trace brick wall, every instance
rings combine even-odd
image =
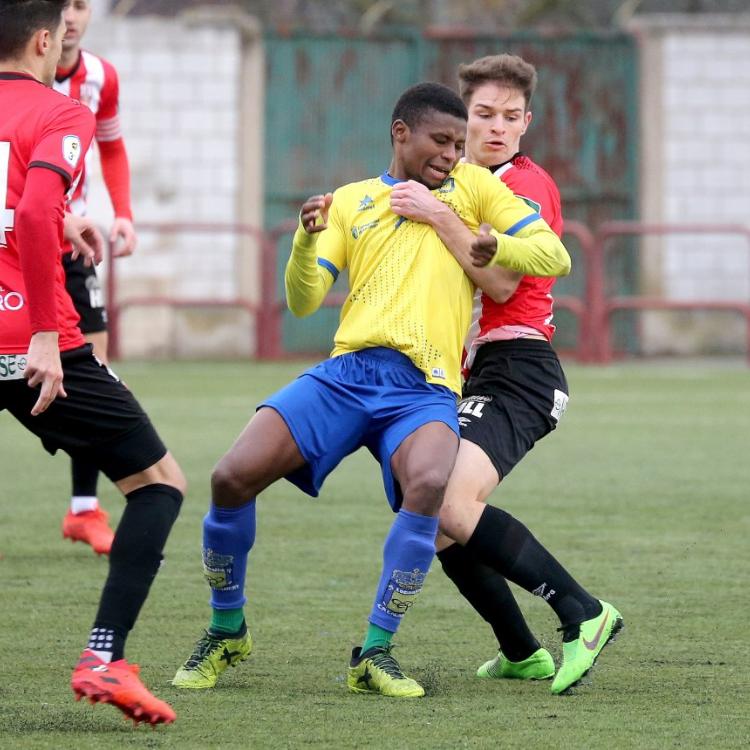
[[[242,39],[241,31],[226,24],[196,24],[186,19],[126,18],[104,17],[91,24],[84,46],[110,60],[118,70],[121,86],[121,118],[131,165],[133,208],[141,244],[132,258],[117,260],[116,271],[121,300],[145,295],[230,299],[240,296],[240,278],[236,272],[241,244],[233,235],[153,232],[146,227],[150,223],[220,222],[231,223],[246,220],[240,201],[240,179]],[[248,314],[235,311],[176,312],[160,308],[133,308],[124,314],[121,327],[123,356],[249,354]],[[97,163],[90,206],[91,213],[106,226],[112,214]]]
[[[641,39],[641,148],[642,218],[651,222],[750,224],[750,19],[734,16],[655,16],[640,20],[635,28]],[[644,289],[678,300],[720,299],[746,301],[750,295],[750,249],[746,238],[716,235],[678,236],[643,243]],[[743,351],[743,324],[733,314],[671,314],[647,315],[644,331],[647,351]]]
[[[181,16],[175,19],[98,17],[88,33],[86,46],[112,60],[121,74],[123,125],[132,165],[134,211],[138,222],[260,222],[263,190],[262,167],[263,72],[261,42],[249,43],[247,23],[221,16],[215,8],[209,17]],[[649,15],[632,25],[641,42],[641,218],[651,222],[750,222],[750,22],[740,17]],[[157,234],[143,230],[137,255],[117,262],[122,298],[148,294],[180,297],[257,298],[258,248],[225,235]],[[750,252],[738,237],[680,237],[642,242],[642,290],[676,299],[711,297],[746,300],[750,294]],[[166,309],[132,309],[122,318],[123,356],[247,355],[254,351],[251,316],[235,310],[177,312]],[[743,328],[730,316],[652,315],[644,316],[643,339],[646,351],[742,350]],[[100,181],[96,179],[91,211],[106,224],[110,209]]]

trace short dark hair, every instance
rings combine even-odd
[[[480,58],[470,63],[460,65],[458,71],[459,86],[460,94],[464,102],[468,103],[474,91],[483,84],[490,82],[516,89],[523,93],[527,110],[537,84],[537,73],[535,67],[519,56],[507,54],[501,54]]]
[[[430,110],[448,114],[464,120],[468,120],[468,113],[465,105],[459,96],[451,88],[439,83],[427,82],[415,85],[404,91],[397,101],[392,114],[392,124],[397,120],[402,120],[409,128],[414,128]]]
[[[51,31],[56,31],[61,21],[61,15],[69,0],[0,0],[0,59],[5,60],[16,58],[20,56],[29,40],[39,29],[47,29]]]

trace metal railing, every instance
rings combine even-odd
[[[747,241],[750,253],[750,227],[742,225],[698,224],[649,224],[633,221],[614,221],[602,223],[595,232],[582,223],[572,220],[565,223],[565,234],[577,240],[583,265],[584,284],[581,296],[561,295],[555,297],[555,308],[568,310],[578,321],[578,338],[573,353],[578,361],[589,363],[609,363],[615,356],[612,341],[612,317],[616,311],[677,310],[706,310],[734,312],[744,317],[746,325],[746,355],[750,364],[750,302],[713,299],[675,300],[646,295],[607,295],[606,266],[612,238],[624,236],[706,234],[743,236]],[[286,304],[278,293],[278,247],[281,238],[296,231],[297,220],[287,220],[267,231],[248,224],[192,223],[141,223],[137,229],[142,233],[151,232],[164,234],[193,233],[215,236],[219,234],[250,238],[256,242],[259,249],[260,294],[257,302],[241,298],[180,297],[160,295],[120,298],[116,268],[110,248],[106,288],[107,292],[110,338],[110,354],[113,359],[120,357],[120,331],[122,314],[125,310],[137,307],[164,306],[178,308],[236,308],[245,310],[255,318],[251,332],[257,358],[263,360],[281,359],[288,355],[283,346],[282,323]],[[345,294],[331,293],[327,297],[322,306],[339,307],[345,299]]]
[[[606,296],[606,262],[612,238],[625,236],[670,235],[727,235],[744,237],[747,242],[749,269],[750,265],[750,227],[743,225],[715,224],[651,224],[632,221],[609,221],[599,226],[595,235],[595,244],[592,256],[597,267],[589,270],[594,285],[588,297],[589,314],[593,333],[592,342],[595,347],[593,361],[603,364],[611,362],[614,356],[612,344],[612,316],[618,310],[706,310],[734,312],[744,317],[746,333],[745,344],[746,357],[750,365],[750,301],[743,302],[712,299],[677,300],[640,294]]]

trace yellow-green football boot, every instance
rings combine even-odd
[[[204,630],[204,634],[197,642],[193,652],[184,664],[177,672],[171,683],[174,687],[190,689],[204,689],[214,687],[220,675],[230,666],[234,667],[250,655],[252,648],[252,640],[244,623],[242,629],[237,635],[230,636],[214,634]]]
[[[517,662],[509,661],[500,650],[496,657],[480,666],[476,673],[479,678],[542,680],[551,678],[555,672],[554,660],[549,652],[545,648],[540,648],[531,655],[522,661]]]
[[[562,664],[552,683],[551,690],[552,694],[559,694],[576,685],[591,668],[602,649],[623,626],[623,619],[619,612],[609,603],[600,600],[602,612],[597,616],[579,624],[569,639],[568,634],[571,628],[564,628],[563,655]]]
[[[372,647],[362,654],[360,646],[353,649],[347,677],[347,683],[349,690],[358,693],[373,693],[396,698],[416,698],[424,696],[424,688],[414,680],[404,675],[398,663],[391,654],[392,645],[386,648],[378,647]]]

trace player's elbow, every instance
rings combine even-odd
[[[522,274],[518,274],[518,280],[506,280],[508,279],[496,280],[482,285],[482,291],[493,300],[496,304],[504,304],[512,297],[516,290]]]
[[[513,295],[513,291],[505,289],[491,289],[489,290],[483,290],[495,303],[499,304],[503,304],[507,302]]]
[[[568,275],[571,270],[571,257],[561,239],[550,230],[546,237],[545,243],[547,250],[546,254],[547,258],[546,266],[544,275],[550,277],[560,277]]]
[[[571,270],[571,258],[567,250],[560,239],[555,236],[555,241],[553,245],[546,244],[545,261],[543,264],[542,272],[536,275],[550,277],[560,277],[568,275]]]
[[[314,300],[296,295],[290,295],[287,290],[287,307],[294,316],[298,318],[303,318],[309,316],[317,310],[319,305]]]
[[[305,305],[302,305],[288,301],[287,304],[290,311],[295,317],[299,318],[303,318],[308,316],[312,314],[315,310],[315,309]]]
[[[14,214],[14,227],[18,236],[24,236],[27,230],[48,222],[51,213],[47,211],[45,206],[41,203],[30,200],[22,200],[15,209]]]
[[[561,249],[558,273],[555,275],[559,277],[569,275],[571,271],[572,265],[571,257],[565,247],[561,244]]]

